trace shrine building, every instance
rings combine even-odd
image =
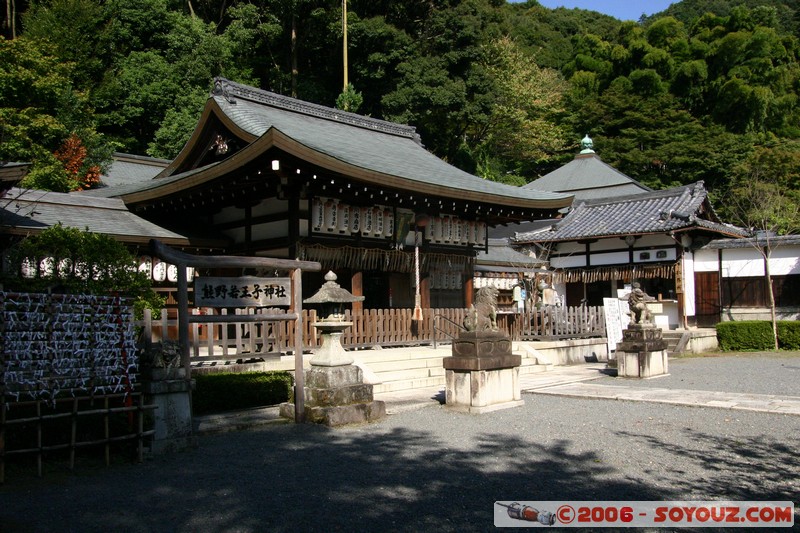
[[[340,284],[357,296],[366,296],[363,308],[414,307],[417,280],[423,308],[462,308],[471,304],[476,256],[488,250],[488,228],[500,224],[552,218],[572,203],[572,195],[511,186],[482,179],[454,167],[426,150],[414,128],[313,104],[218,78],[193,134],[179,155],[152,179],[98,189],[80,194],[119,198],[133,214],[189,240],[186,248],[222,254],[260,256],[321,262],[321,273],[304,273],[304,293],[312,294],[322,285],[325,272],[335,270]]]

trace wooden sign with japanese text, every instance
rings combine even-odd
[[[244,277],[196,277],[194,290],[195,300],[194,305],[200,307],[261,307],[290,306],[291,280],[283,277],[269,278],[246,276]]]

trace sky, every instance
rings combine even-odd
[[[571,8],[578,8],[597,11],[614,17],[620,20],[631,20],[638,21],[642,14],[651,15],[655,13],[660,12],[667,8],[670,4],[679,2],[677,0],[538,0],[540,5],[550,8],[562,7]]]

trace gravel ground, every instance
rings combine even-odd
[[[752,352],[733,355],[705,355],[701,357],[671,358],[669,362],[669,375],[645,380],[624,380],[627,386],[715,391],[792,396],[800,396],[800,352]],[[600,384],[620,385],[620,381],[613,377],[604,377],[591,383]]]
[[[589,500],[797,500],[800,493],[800,416],[620,401],[592,400],[524,394],[525,406],[476,416],[454,413],[437,406],[403,412],[371,425],[334,429],[304,425],[278,425],[259,430],[200,437],[198,447],[185,453],[156,457],[140,465],[120,463],[108,469],[84,465],[73,475],[54,469],[38,480],[30,471],[9,472],[6,486],[0,487],[0,530],[4,532],[95,531],[171,532],[420,531],[494,531],[495,501]],[[800,353],[778,357],[752,356],[678,359],[670,363],[672,376],[646,381],[628,381],[634,386],[693,388],[796,395]]]

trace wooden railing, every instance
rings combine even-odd
[[[514,340],[556,340],[572,338],[593,337],[605,337],[605,317],[603,307],[595,307],[579,306],[577,307],[545,307],[533,312],[516,315],[518,318],[510,329],[510,334]]]
[[[421,322],[412,320],[413,309],[370,309],[354,314],[347,309],[344,320],[353,324],[342,334],[341,343],[345,349],[434,344],[438,342],[450,342],[458,333],[468,310],[461,308],[423,309]],[[290,353],[293,349],[290,342],[294,334],[294,322],[272,321],[266,318],[262,321],[246,322],[192,323],[190,330],[190,356],[193,363],[242,360]],[[499,329],[510,335],[513,340],[550,340],[597,336],[605,336],[603,309],[599,307],[576,307],[572,308],[545,308],[529,313],[500,313],[497,319]],[[142,328],[145,341],[177,340],[177,318],[173,309],[163,309],[160,319],[152,319],[149,311],[136,325]],[[322,343],[314,324],[318,318],[317,310],[302,311],[303,351],[312,351]],[[227,315],[226,310],[193,309],[192,314],[209,315]],[[259,310],[236,310],[236,314],[273,314],[274,310],[267,309]]]

